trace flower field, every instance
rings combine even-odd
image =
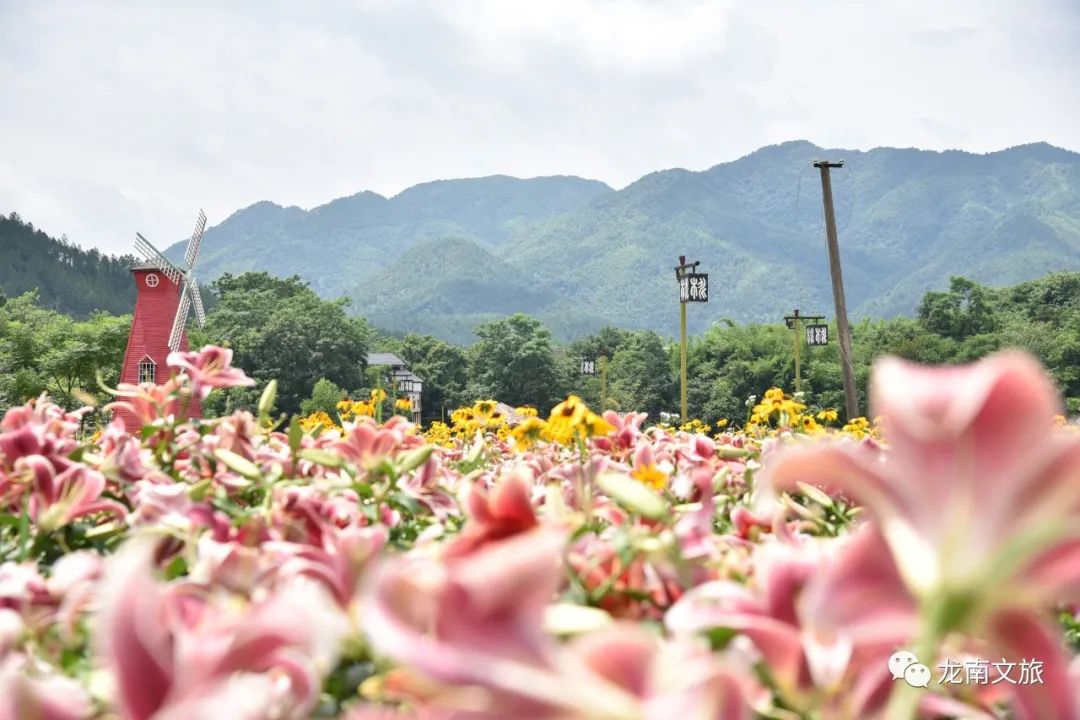
[[[272,418],[274,384],[265,391],[260,413],[194,421],[179,420],[190,398],[253,382],[231,364],[231,352],[212,347],[169,357],[179,376],[162,386],[121,386],[116,396],[144,425],[128,431],[118,422],[82,438],[79,413],[66,413],[45,397],[7,412],[0,426],[0,720],[232,718],[710,720],[751,719],[1080,718],[1080,434],[1059,415],[1058,394],[1040,366],[1026,354],[1003,353],[964,367],[922,368],[887,358],[875,366],[871,391],[874,419],[838,424],[836,414],[771,389],[753,404],[741,428],[654,425],[642,414],[595,413],[573,396],[546,414],[484,400],[423,431],[399,416],[379,417],[380,398],[341,404],[338,417]]]

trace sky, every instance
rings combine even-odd
[[[697,170],[739,158],[765,145],[798,139],[836,148],[911,147],[988,152],[1039,140],[1080,152],[1080,0],[260,0],[110,1],[0,0],[0,213],[17,212],[50,234],[112,253],[128,252],[137,229],[162,247],[188,236],[199,208],[205,208],[211,226],[260,199],[308,208],[367,189],[389,196],[419,182],[458,177],[578,175],[621,187],[654,170],[679,167]]]

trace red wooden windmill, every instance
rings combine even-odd
[[[169,352],[189,350],[186,326],[192,305],[200,328],[204,323],[205,317],[198,285],[193,271],[206,225],[206,215],[201,209],[184,257],[186,269],[178,268],[140,234],[136,233],[135,249],[147,260],[131,268],[137,288],[137,298],[119,382],[133,384],[149,382],[161,384],[173,373],[166,363]],[[115,410],[130,431],[136,429],[140,421],[124,407]],[[202,417],[197,397],[193,398],[186,411],[187,417]]]

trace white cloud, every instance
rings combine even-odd
[[[0,212],[16,211],[49,232],[112,251],[126,251],[137,228],[162,245],[185,237],[200,205],[215,224],[238,208],[262,199],[308,207],[367,188],[389,195],[424,180],[502,173],[517,175],[578,174],[621,186],[658,167],[702,168],[743,155],[761,145],[797,138],[848,148],[894,145],[986,151],[1039,139],[1080,150],[1080,98],[1074,84],[1080,65],[1080,14],[1068,0],[853,1],[741,0],[364,0],[141,3],[11,0],[0,4],[0,80],[6,92],[0,111]]]

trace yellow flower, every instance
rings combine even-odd
[[[403,410],[412,410],[412,404],[411,399],[406,397],[397,399],[395,403],[395,408]]]
[[[823,427],[819,425],[812,416],[807,415],[802,417],[801,422],[803,431],[807,434],[816,435],[823,434],[825,431]]]
[[[567,399],[553,408],[548,419],[546,431],[549,440],[563,444],[568,444],[579,434],[583,435],[587,430],[583,426],[589,414],[589,410],[579,396],[570,395]]]
[[[777,387],[773,387],[766,391],[764,395],[764,400],[778,402],[783,401],[785,397],[783,390]]]
[[[616,429],[601,416],[591,412],[588,412],[581,425],[584,430],[586,437],[606,436]]]
[[[331,429],[337,426],[325,411],[319,411],[308,416],[300,418],[300,426],[306,432],[314,431],[316,428]]]
[[[514,411],[517,415],[524,417],[538,417],[538,412],[536,408],[529,406],[516,407]]]
[[[717,429],[723,429],[727,427],[730,421],[726,418],[720,418],[716,423]]]
[[[371,391],[371,401],[375,403],[381,402],[385,400],[387,396],[386,391],[380,388]]]
[[[440,445],[444,447],[452,447],[451,430],[445,423],[435,420],[424,434],[427,440],[433,444]]]
[[[642,466],[638,466],[631,472],[631,476],[645,485],[657,490],[662,490],[667,486],[669,479],[668,475],[652,464]]]
[[[830,408],[828,409],[824,409],[818,412],[816,416],[818,420],[825,422],[836,422],[838,419],[838,412],[834,409]]]
[[[574,425],[579,424],[584,418],[588,409],[579,396],[571,395],[564,401],[555,406],[552,410],[549,417],[549,422],[565,422]]]
[[[374,417],[375,413],[375,401],[370,402],[359,401],[352,403],[352,413],[358,417],[365,416],[370,417]]]
[[[521,451],[527,450],[533,446],[544,436],[547,425],[545,421],[536,417],[529,417],[511,430],[510,435],[514,440],[514,445],[516,450]]]
[[[679,429],[685,432],[694,433],[707,434],[712,428],[699,419],[693,419],[682,425]]]
[[[863,438],[867,436],[871,433],[871,429],[870,422],[864,417],[858,417],[849,421],[840,431],[858,438]]]
[[[472,408],[458,408],[451,413],[451,422],[455,425],[463,425],[472,422],[475,416],[474,412]]]

